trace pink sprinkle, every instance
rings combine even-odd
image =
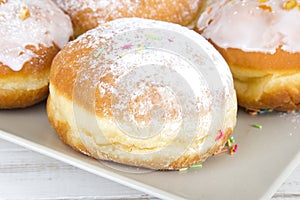
[[[238,147],[237,143],[235,146],[234,144],[233,151],[234,152],[236,152],[238,148]]]
[[[167,40],[171,43],[175,41],[171,39],[170,39]]]
[[[127,50],[132,48],[132,45],[130,44],[128,44],[124,46],[123,45],[122,50]]]
[[[225,134],[221,131],[223,130],[219,130],[219,134],[220,133],[216,138],[215,141],[217,141],[221,139],[224,135]]]
[[[237,143],[236,146],[235,144],[232,148],[231,146],[230,153],[231,155],[237,151],[238,147]]]

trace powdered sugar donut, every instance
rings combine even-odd
[[[39,1],[21,0],[1,0],[0,3],[0,77],[0,108],[14,108],[25,107],[36,103],[46,98],[48,92],[49,72],[51,63],[53,58],[56,54],[69,40],[72,35],[72,25],[69,17],[62,12],[52,1],[48,0]]]
[[[100,24],[119,18],[128,17],[136,17],[160,20],[177,23],[183,25],[188,25],[196,19],[203,4],[204,0],[141,0],[137,1],[123,0],[118,0],[114,1],[110,0],[53,0],[68,14],[69,14],[72,20],[75,32],[75,35],[79,35],[95,27]]]
[[[47,113],[51,123],[64,142],[79,151],[98,159],[109,160],[125,164],[156,169],[178,169],[202,162],[224,146],[235,127],[237,110],[236,97],[231,74],[227,64],[216,50],[203,38],[192,30],[175,24],[145,19],[131,18],[115,20],[87,32],[65,46],[53,61],[50,77],[50,93],[47,105]]]
[[[213,43],[223,56],[230,66],[234,78],[239,104],[244,107],[254,110],[265,109],[273,109],[287,111],[300,109],[300,39],[299,35],[300,27],[300,1],[294,0],[242,0],[224,0],[217,1],[203,13],[198,22],[197,27],[198,31],[206,38]]]

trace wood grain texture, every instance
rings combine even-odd
[[[81,170],[69,165],[10,143],[0,139],[0,199],[15,200],[28,200],[32,199],[39,200],[50,199],[54,200],[58,199],[71,200],[88,199],[92,200],[111,199],[115,200],[120,199],[142,200],[149,199],[153,200],[157,198],[148,195],[106,179],[102,178]],[[274,195],[272,200],[285,200],[300,199],[300,164],[291,175],[282,185]]]

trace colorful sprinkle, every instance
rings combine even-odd
[[[238,147],[237,143],[236,146],[235,144],[232,148],[231,146],[230,153],[231,155],[237,151]]]
[[[219,130],[219,134],[220,133],[216,138],[215,141],[217,141],[221,139],[224,135],[225,134],[221,131],[223,130]]]
[[[196,164],[189,167],[189,168],[193,169],[202,168],[203,167],[202,164]]]
[[[122,48],[122,50],[128,50],[132,48],[132,45],[130,44],[126,44],[128,45],[124,45]]]
[[[274,110],[270,109],[264,109],[262,110],[261,110],[257,113],[260,114],[270,113]]]
[[[230,140],[231,143],[235,143],[235,141],[234,136],[230,136],[229,140]]]
[[[175,42],[173,41],[175,40],[169,39],[167,40],[171,43]]]
[[[146,34],[145,35],[145,36],[151,39],[156,40],[161,40],[161,38],[153,34],[148,34],[150,33]]]
[[[234,136],[230,136],[230,137],[227,141],[227,147],[225,147],[215,152],[213,155],[218,155],[226,153],[229,151],[230,155],[231,155],[237,151],[238,146],[236,143],[234,146],[235,141]]]
[[[235,141],[234,137],[235,136],[231,135],[227,142],[227,146],[229,147],[233,146],[231,145],[235,143]]]
[[[252,126],[259,129],[262,129],[262,125],[258,124],[253,124]]]
[[[227,144],[228,147],[231,147],[232,145],[231,141],[229,140],[231,139],[228,139]]]
[[[237,143],[235,146],[234,144],[233,151],[236,152],[238,148],[238,147]]]
[[[274,111],[272,109],[268,109],[256,110],[252,110],[246,109],[246,112],[250,115],[255,116],[259,114],[261,114],[270,113]]]
[[[144,50],[145,46],[146,45],[141,45],[138,49],[138,53],[140,53]]]
[[[125,51],[119,56],[123,57],[128,53]]]
[[[197,164],[187,167],[179,169],[180,172],[187,171],[189,169],[198,169],[203,167],[202,164]]]
[[[186,168],[182,168],[178,170],[181,171],[179,172],[186,171],[189,169],[187,167]]]

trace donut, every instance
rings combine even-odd
[[[21,0],[0,0],[0,78],[0,109],[20,108],[27,107],[46,99],[48,92],[49,72],[52,60],[57,53],[69,40],[73,34],[72,25],[69,17],[65,14],[50,0],[39,1]]]
[[[228,65],[217,51],[203,38],[197,33],[185,27],[171,23],[153,20],[137,18],[123,18],[111,21],[87,32],[65,46],[58,54],[52,63],[50,75],[50,92],[47,103],[47,112],[50,123],[63,141],[74,149],[99,160],[108,160],[127,165],[164,170],[176,170],[202,162],[224,146],[235,127],[236,121],[237,104],[233,81]]]
[[[218,50],[226,60],[232,72],[239,105],[250,110],[255,110],[268,109],[282,111],[291,111],[300,109],[300,41],[299,33],[300,29],[300,0],[259,0],[255,1],[249,0],[223,0],[217,1],[203,12],[199,19],[196,26],[196,30],[212,43]]]
[[[95,27],[100,24],[119,18],[132,17],[136,17],[160,20],[176,23],[183,25],[188,25],[196,20],[204,3],[204,0],[141,0],[137,1],[119,0],[70,0],[54,0],[72,19],[75,35],[77,36]]]

